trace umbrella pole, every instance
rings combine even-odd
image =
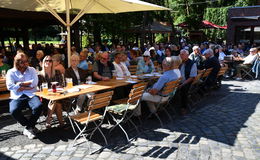
[[[70,26],[71,28],[70,19],[69,5],[70,1],[68,0],[66,0],[66,18],[67,34],[67,51],[68,63],[68,67],[70,67],[70,63],[71,51],[71,30]]]
[[[68,63],[68,67],[70,67],[70,63],[71,51],[71,30],[69,24],[67,27],[67,51]]]

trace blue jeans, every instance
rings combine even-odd
[[[23,95],[17,99],[14,99],[10,101],[9,106],[10,106],[9,110],[11,114],[22,126],[26,126],[28,128],[33,128],[35,125],[41,113],[42,109],[42,104],[37,96],[35,96],[31,98],[25,95]],[[22,110],[26,108],[27,107],[29,107],[31,109],[32,113],[28,120],[24,115],[23,116]]]

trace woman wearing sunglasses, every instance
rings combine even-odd
[[[44,83],[48,83],[48,88],[51,88],[51,82],[58,82],[59,87],[60,86],[63,86],[63,80],[62,75],[59,70],[55,70],[54,67],[52,57],[48,55],[43,59],[43,63],[42,70],[39,74],[38,77],[39,77],[39,81],[38,86],[41,86],[43,82]],[[60,101],[53,101],[53,103],[49,103],[49,101],[45,99],[43,99],[43,108],[46,109],[48,108],[48,112],[46,120],[46,128],[51,128],[52,114],[55,113],[59,122],[60,127],[64,126],[64,123],[62,117],[62,102]]]

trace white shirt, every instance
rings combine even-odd
[[[219,61],[223,61],[225,56],[226,56],[224,52],[220,52],[219,55],[219,59],[218,57]]]
[[[173,71],[177,76],[179,79],[181,77],[181,73],[179,69],[173,69]]]
[[[196,77],[197,75],[197,68],[196,63],[194,63],[191,68],[191,69],[189,77]],[[182,84],[186,79],[185,74],[185,63],[184,63],[182,64],[181,65],[181,69],[180,70],[182,77],[182,82],[181,80]]]
[[[116,74],[117,77],[121,77],[130,76],[131,74],[125,64],[126,63],[120,62],[120,64],[118,64],[115,62],[113,62],[115,68]]]
[[[6,77],[6,85],[8,90],[10,90],[10,98],[13,99],[17,99],[24,94],[31,98],[34,96],[34,92],[36,92],[37,88],[38,80],[38,76],[36,70],[32,67],[28,67],[23,74],[20,71],[15,68],[8,70]],[[27,82],[25,81],[30,81],[32,82],[30,86],[28,86],[33,88],[30,90],[18,91],[22,82]]]
[[[244,58],[244,60],[243,64],[253,64],[257,56],[257,54],[254,55],[250,54],[248,56]]]
[[[80,83],[80,77],[79,73],[77,69],[72,68],[77,78],[78,82],[79,85]]]

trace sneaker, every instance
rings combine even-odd
[[[33,129],[30,129],[24,128],[23,133],[23,135],[27,136],[29,139],[34,139],[36,137],[34,131],[33,133]]]
[[[242,78],[238,77],[235,79],[238,81],[242,80]]]

